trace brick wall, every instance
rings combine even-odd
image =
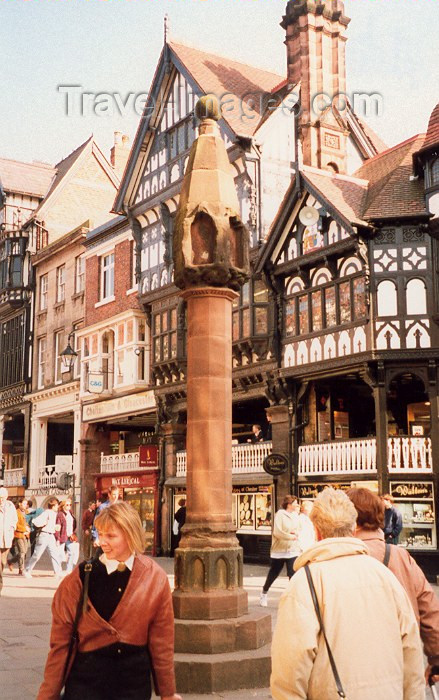
[[[128,239],[115,245],[115,264],[114,275],[115,283],[114,300],[96,308],[95,305],[100,299],[99,256],[96,255],[86,260],[86,275],[85,326],[89,326],[128,310],[141,308],[136,293],[129,295],[125,292],[131,288],[131,243]]]

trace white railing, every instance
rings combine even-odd
[[[305,476],[320,474],[370,473],[376,471],[376,438],[365,438],[356,440],[338,441],[304,445],[299,447],[299,460],[298,473]],[[390,473],[431,473],[433,463],[432,458],[431,439],[424,437],[399,437],[388,437],[388,469]]]
[[[337,441],[299,446],[299,457],[298,474],[303,475],[328,474],[360,473],[376,471],[376,442],[375,438],[359,439],[361,440]]]
[[[145,467],[139,467],[139,452],[134,453],[127,453],[108,455],[101,453],[101,472],[115,472],[129,470],[140,470],[144,471]]]
[[[427,437],[398,437],[388,437],[388,468],[390,473],[398,472],[423,473],[432,472],[433,464],[432,453],[431,438]]]
[[[57,473],[55,470],[55,465],[46,465],[46,467],[40,468],[39,473],[39,480],[38,487],[43,488],[51,489],[56,488],[56,483]]]
[[[22,486],[23,484],[24,470],[21,468],[17,469],[6,469],[4,473],[4,487]]]
[[[272,451],[272,441],[256,443],[232,445],[232,473],[236,474],[243,473],[256,473],[263,472],[263,461]],[[182,477],[186,476],[187,468],[187,455],[186,450],[176,452],[177,462],[177,466],[176,477]]]

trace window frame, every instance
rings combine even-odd
[[[85,254],[83,253],[75,257],[75,294],[79,294],[85,292]]]
[[[48,305],[48,273],[46,273],[42,275],[41,274],[40,279],[39,309],[40,312],[47,311]],[[43,302],[44,299],[44,304]]]
[[[46,362],[47,344],[47,336],[42,336],[38,338],[37,361],[37,389],[43,389],[45,385]]]
[[[100,300],[103,301],[114,297],[115,285],[115,255],[113,251],[100,256]],[[104,262],[108,259],[109,263]]]
[[[65,277],[66,265],[62,264],[56,268],[56,303],[61,303],[65,302]]]

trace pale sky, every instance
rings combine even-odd
[[[78,108],[68,117],[65,112],[66,97],[58,91],[57,85],[80,85],[84,91],[92,93],[118,93],[119,100],[148,91],[163,42],[163,16],[169,14],[172,38],[238,60],[272,70],[282,75],[286,74],[286,49],[283,43],[285,33],[279,26],[285,7],[283,0],[0,0],[0,51],[2,58],[0,125],[0,156],[28,161],[39,160],[56,163],[93,133],[107,156],[113,140],[113,130],[121,130],[133,138],[139,119],[130,105],[121,116],[115,102],[113,115],[98,116],[89,108],[82,117]],[[389,146],[426,129],[429,116],[439,97],[438,42],[439,0],[345,0],[345,12],[352,20],[348,28],[347,57],[348,94],[355,92],[382,94],[384,110],[382,116],[368,121]]]

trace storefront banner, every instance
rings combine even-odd
[[[154,392],[152,390],[140,393],[90,404],[83,405],[83,422],[96,421],[109,417],[136,414],[155,409],[156,404],[155,401]]]
[[[426,499],[433,500],[433,482],[390,482],[390,493],[395,498],[407,498]]]
[[[375,493],[378,493],[378,481],[352,481],[339,483],[329,482],[319,482],[315,483],[299,484],[298,489],[298,495],[300,499],[314,498],[327,487],[331,487],[335,489],[346,491],[352,488],[367,488]]]
[[[117,486],[123,488],[139,488],[154,485],[156,480],[156,472],[148,474],[131,475],[111,476],[106,476],[98,477],[96,481],[98,490],[106,490],[113,486]]]

